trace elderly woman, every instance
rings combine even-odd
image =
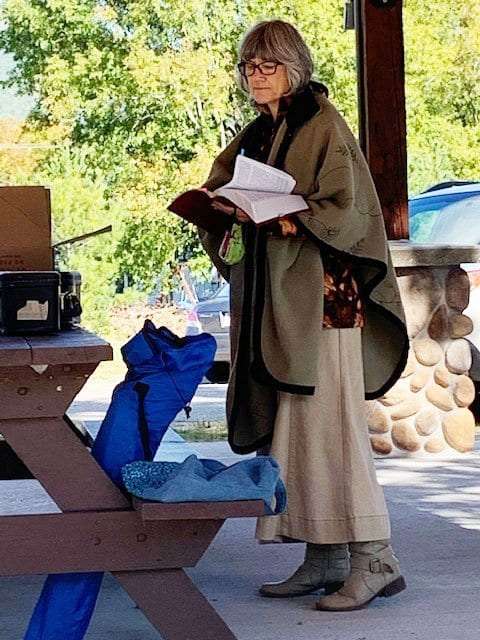
[[[363,607],[376,597],[393,595],[406,587],[390,543],[390,524],[383,493],[376,479],[365,416],[365,400],[381,396],[396,382],[405,365],[408,343],[401,302],[389,254],[382,213],[366,161],[344,119],[328,99],[326,87],[311,80],[313,67],[310,52],[297,30],[286,22],[275,20],[258,23],[246,35],[239,49],[238,82],[260,114],[217,156],[203,189],[212,197],[215,208],[231,214],[240,225],[244,254],[227,264],[219,257],[222,236],[200,231],[201,242],[231,287],[231,370],[227,398],[229,441],[234,452],[269,451],[279,462],[288,493],[288,506],[286,514],[259,519],[256,537],[261,541],[306,542],[305,560],[296,572],[283,582],[263,584],[259,593],[272,597],[297,596],[324,589],[316,608],[343,611]],[[295,193],[302,194],[309,208],[267,227],[254,225],[243,211],[216,199],[212,191],[230,181],[238,153],[282,169],[296,179]]]

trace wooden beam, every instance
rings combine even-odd
[[[146,522],[160,520],[185,520],[222,519],[261,516],[265,515],[265,506],[263,500],[244,500],[220,502],[198,502],[176,503],[165,503],[146,501],[137,498],[133,498],[133,508],[140,513],[142,520]]]
[[[9,516],[1,516],[0,521],[0,538],[3,542],[0,560],[0,576],[99,571],[131,571],[195,566],[223,524],[223,520],[193,520],[161,521],[144,523],[135,511],[111,512],[92,511],[88,512]]]
[[[388,238],[392,240],[408,239],[408,202],[405,88],[402,0],[355,0],[355,13],[357,36],[357,55],[360,143],[368,161],[382,207]]]
[[[45,418],[47,419],[0,420],[0,432],[32,474],[42,485],[61,510],[65,511],[116,510],[130,507],[130,501],[110,479],[85,447],[64,422],[62,418]]]
[[[113,573],[133,600],[137,603],[151,623],[158,629],[165,640],[236,640],[236,637],[193,583],[183,570],[179,569],[160,571],[120,572]]]

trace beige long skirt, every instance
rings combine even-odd
[[[289,542],[297,540],[321,544],[390,539],[390,523],[382,488],[377,482],[366,422],[360,328],[349,329],[325,329],[322,334],[322,360],[320,368],[320,377],[315,396],[302,396],[279,392],[279,404],[270,454],[279,462],[288,497],[287,512],[278,516],[260,517],[257,524],[256,537],[263,542]]]

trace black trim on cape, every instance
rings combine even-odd
[[[257,451],[271,444],[272,440],[273,432],[272,428],[272,432],[256,440],[250,445],[239,446],[234,443],[231,438],[231,432],[229,429],[228,440],[229,445],[233,452],[239,455],[246,455]]]

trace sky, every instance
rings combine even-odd
[[[17,96],[14,91],[0,88],[0,117],[5,117],[7,116],[22,119],[27,115],[32,105],[32,98]],[[5,79],[8,72],[13,67],[12,57],[0,50],[0,80]],[[0,6],[3,4],[4,0],[0,0]]]
[[[0,117],[14,117],[19,119],[23,119],[29,111],[33,103],[32,98],[23,96],[17,96],[14,91],[0,88]],[[13,66],[12,57],[0,51],[0,79],[5,79],[8,72]]]

